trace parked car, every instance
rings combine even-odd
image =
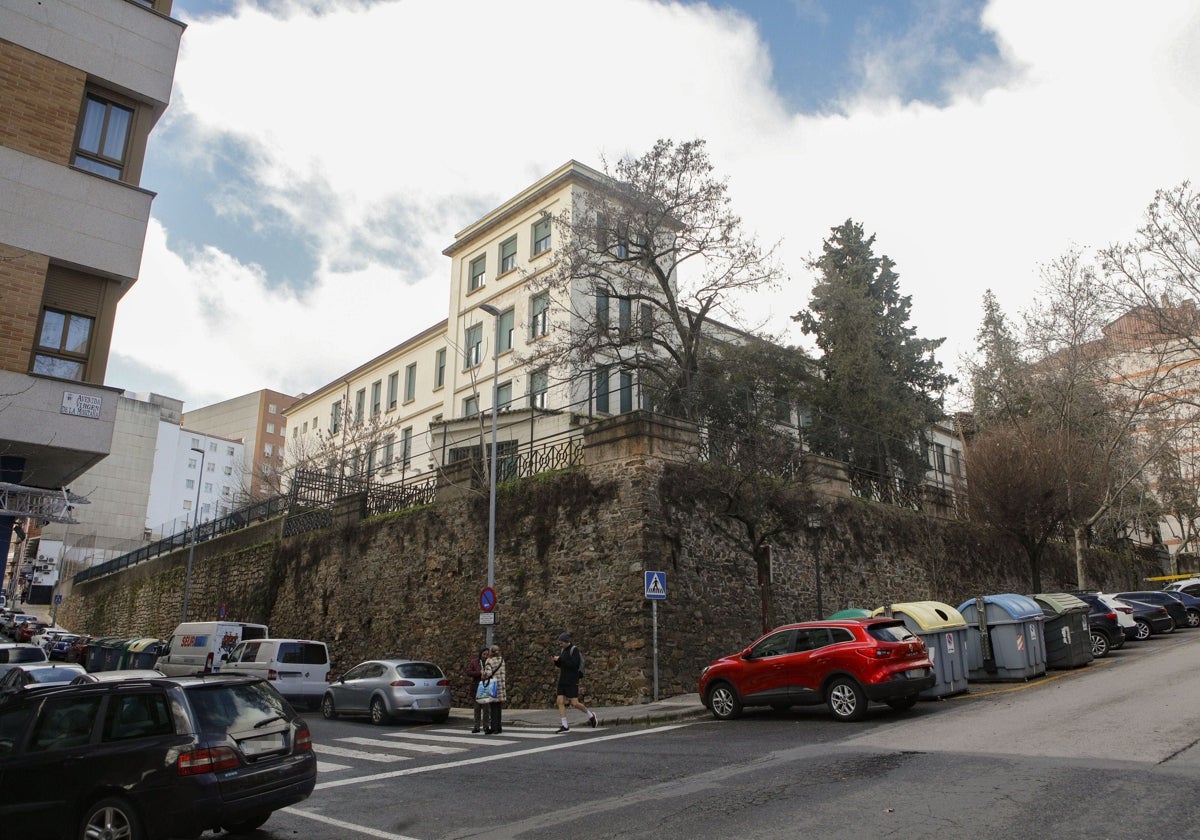
[[[12,666],[0,681],[0,704],[24,692],[27,687],[67,684],[81,674],[86,673],[82,667],[76,664],[43,662],[39,663],[20,664]]]
[[[1133,617],[1133,607],[1110,594],[1101,592],[1096,592],[1092,594],[1116,613],[1118,620],[1126,641],[1137,639],[1138,626]]]
[[[37,636],[30,639],[30,642],[39,646],[48,651],[49,647],[53,640],[63,635],[69,634],[69,632],[63,628],[52,625],[42,630]]]
[[[39,635],[51,626],[47,622],[39,621],[28,621],[20,625],[14,637],[14,641],[25,643],[31,643],[41,647],[39,643],[33,641],[34,637]]]
[[[1165,607],[1173,622],[1172,630],[1189,626],[1187,609],[1175,594],[1162,591],[1133,591],[1116,593],[1119,598],[1136,600],[1155,605]]]
[[[47,652],[49,659],[53,661],[66,661],[71,647],[83,637],[76,634],[68,633],[62,633],[51,640],[45,648]]]
[[[1174,581],[1164,586],[1164,591],[1184,592],[1195,597],[1200,597],[1200,577],[1194,577],[1186,579]]]
[[[356,665],[327,687],[321,703],[322,714],[328,720],[343,715],[367,715],[374,724],[382,724],[397,716],[427,716],[437,723],[445,723],[449,718],[451,703],[449,680],[438,666],[432,662],[402,659],[367,661]]]
[[[16,643],[0,643],[0,679],[14,666],[25,664],[48,662],[48,658],[45,651],[33,645]]]
[[[101,682],[48,688],[0,706],[0,822],[11,837],[194,837],[206,831],[253,832],[275,811],[306,799],[314,788],[317,770],[308,726],[265,680],[246,677],[203,678],[185,677]],[[25,784],[28,779],[53,780],[53,784]]]
[[[1183,604],[1187,612],[1187,626],[1193,628],[1200,627],[1200,598],[1193,595],[1184,590],[1174,590],[1169,593],[1174,597],[1179,599]]]
[[[218,673],[228,655],[238,643],[244,640],[264,638],[270,635],[266,625],[229,621],[183,622],[175,628],[166,651],[158,659],[156,667],[169,675],[176,676]]]
[[[67,650],[64,661],[86,663],[87,649],[95,637],[85,634],[73,642]]]
[[[330,660],[327,646],[324,642],[298,639],[254,639],[240,642],[227,657],[221,667],[223,673],[250,674],[267,678],[284,697],[295,705],[318,709],[328,686],[330,674]]]
[[[1144,641],[1154,635],[1172,632],[1174,628],[1174,623],[1165,606],[1161,606],[1147,603],[1130,598],[1118,597],[1121,602],[1131,608],[1137,631],[1135,638],[1140,641]]]
[[[1074,593],[1076,597],[1088,604],[1089,610],[1089,627],[1091,639],[1092,654],[1094,658],[1103,658],[1112,650],[1118,649],[1125,644],[1126,638],[1119,621],[1118,612],[1107,604],[1095,593]]]
[[[863,718],[871,701],[884,702],[896,710],[905,710],[915,705],[920,692],[933,686],[936,678],[924,643],[900,621],[889,617],[854,620],[808,622],[779,627],[737,653],[715,660],[702,670],[698,687],[703,703],[717,719],[725,720],[738,716],[745,706],[770,706],[780,711],[791,706],[825,703],[835,718],[851,722]]]
[[[37,617],[33,615],[19,612],[15,612],[5,617],[0,627],[4,634],[12,638],[17,631],[20,625],[28,621],[36,621]]]

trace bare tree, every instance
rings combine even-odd
[[[695,418],[695,379],[701,363],[706,328],[716,315],[738,325],[738,297],[776,284],[783,277],[772,248],[764,250],[742,230],[742,220],[732,212],[726,182],[715,177],[702,139],[681,143],[661,139],[641,157],[621,159],[611,171],[605,166],[605,179],[577,192],[572,204],[555,219],[559,244],[556,268],[532,278],[533,288],[551,290],[554,300],[569,308],[570,329],[538,344],[538,359],[545,365],[564,365],[569,371],[607,365],[639,373],[643,393],[653,393],[655,406]]]

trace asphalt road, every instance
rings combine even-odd
[[[979,685],[961,698],[921,703],[907,714],[880,707],[859,724],[835,723],[822,708],[751,712],[736,721],[578,729],[558,736],[548,729],[506,727],[503,737],[470,735],[466,727],[391,725],[310,718],[321,767],[318,788],[308,801],[273,816],[255,838],[434,840],[445,838],[654,838],[962,838],[1137,838],[1190,836],[1200,813],[1200,631],[1190,630],[1131,646],[1089,666],[1028,684]]]

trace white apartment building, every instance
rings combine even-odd
[[[535,278],[555,265],[554,218],[571,209],[573,192],[605,181],[604,174],[571,160],[458,233],[443,253],[452,259],[447,318],[323,387],[301,397],[287,411],[289,468],[304,464],[323,469],[337,468],[337,459],[351,459],[344,470],[390,481],[421,476],[471,453],[489,436],[494,384],[499,412],[498,446],[503,450],[568,429],[574,414],[597,414],[590,372],[552,369],[531,363],[539,342],[567,326],[568,312],[584,310],[578,300],[570,306],[530,287]],[[634,408],[633,381],[614,377],[611,413]],[[571,293],[586,297],[592,290],[576,290]]]
[[[149,502],[146,512],[146,532],[149,539],[156,539],[182,531],[197,522],[203,523],[228,515],[237,505],[242,482],[242,472],[245,461],[245,448],[242,442],[165,423],[160,425]]]

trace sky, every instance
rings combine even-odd
[[[972,348],[985,290],[992,289],[1010,319],[1034,301],[1041,267],[1073,248],[1091,249],[1131,239],[1154,193],[1200,174],[1200,5],[1191,0],[821,0],[603,0],[175,0],[172,15],[186,23],[170,107],[151,135],[141,186],[156,193],[139,280],[119,305],[106,384],[184,399],[187,410],[264,388],[295,394],[308,393],[447,317],[451,261],[441,253],[459,230],[569,159],[595,167],[646,151],[658,138],[703,139],[746,230],[767,246],[776,244],[786,281],[740,302],[745,325],[764,329],[786,342],[811,347],[790,317],[808,305],[815,275],[807,265],[833,227],[851,218],[875,236],[875,252],[893,258],[918,336],[947,339],[936,357],[953,373]]]

